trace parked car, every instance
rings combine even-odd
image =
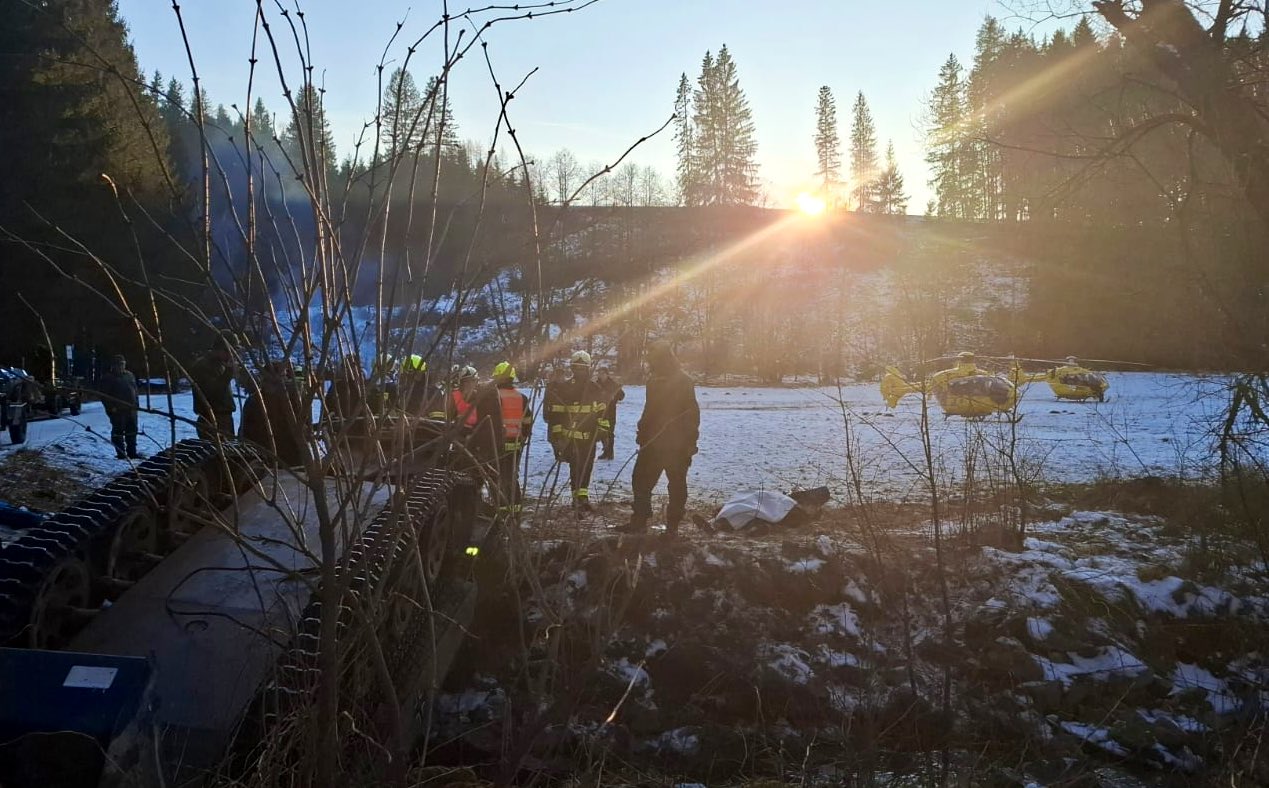
[[[65,410],[72,416],[78,416],[82,409],[82,378],[71,378],[52,382],[40,383],[44,399],[43,408],[50,416],[58,416]]]
[[[32,414],[32,408],[45,402],[42,389],[36,381],[19,368],[0,368],[0,429],[7,429],[13,444],[25,443],[27,422]]]

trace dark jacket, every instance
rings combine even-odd
[[[232,413],[235,409],[231,385],[234,373],[233,365],[224,363],[208,354],[201,356],[190,365],[188,371],[193,388],[194,400],[194,408],[197,415],[210,417],[214,414]]]
[[[136,379],[132,372],[126,370],[121,373],[107,372],[102,377],[98,387],[100,396],[107,414],[127,412],[138,409],[138,389]]]
[[[610,409],[615,409],[616,404],[625,399],[625,393],[621,384],[614,378],[610,377],[607,382],[601,382],[598,384],[603,392]]]
[[[700,414],[692,380],[676,363],[671,363],[653,370],[647,382],[645,406],[637,427],[636,441],[642,449],[688,456],[695,453],[699,430]]]
[[[285,465],[291,466],[301,464],[304,458],[302,439],[297,420],[307,416],[302,410],[298,387],[291,382],[265,376],[258,383],[258,391],[252,390],[242,408],[240,436],[261,446],[275,448],[278,459]]]
[[[545,420],[548,425],[552,441],[561,439],[579,444],[588,444],[593,447],[597,438],[599,421],[606,413],[608,405],[605,393],[594,379],[573,378],[550,385],[545,400]]]

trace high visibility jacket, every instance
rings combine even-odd
[[[602,422],[606,420],[607,403],[605,394],[594,381],[571,379],[560,383],[547,397],[548,407],[546,416],[553,440],[563,439],[576,444],[589,444],[592,450]]]
[[[466,399],[461,390],[456,388],[451,393],[451,400],[453,404],[455,419],[468,428],[474,428],[478,420],[476,409],[473,404],[469,403]]]
[[[498,388],[504,442],[503,449],[508,452],[517,451],[522,447],[524,438],[530,431],[532,424],[532,415],[527,406],[527,397],[514,388]]]
[[[506,442],[518,442],[521,437],[524,425],[525,412],[523,396],[517,390],[499,388],[498,392],[500,400],[504,438]]]

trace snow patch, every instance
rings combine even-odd
[[[1035,655],[1031,656],[1042,669],[1045,680],[1059,681],[1065,686],[1070,686],[1076,677],[1085,676],[1098,680],[1104,680],[1112,676],[1123,675],[1139,675],[1150,671],[1147,665],[1130,653],[1116,646],[1109,646],[1099,650],[1098,654],[1092,657],[1083,657],[1076,653],[1068,653],[1069,662],[1058,662],[1048,658]]]
[[[825,564],[824,560],[817,558],[809,558],[786,562],[785,568],[788,573],[795,574],[809,574],[818,572]]]
[[[810,623],[814,632],[821,634],[841,634],[859,638],[860,633],[858,616],[848,602],[842,602],[835,605],[817,605],[809,615]]]
[[[1061,721],[1059,724],[1062,729],[1071,734],[1078,737],[1084,742],[1092,744],[1118,757],[1128,757],[1130,753],[1125,747],[1112,739],[1109,731],[1101,727],[1070,721]]]
[[[769,667],[785,679],[795,684],[806,685],[815,674],[809,664],[809,655],[804,651],[789,644],[767,644],[760,648],[761,656]]]

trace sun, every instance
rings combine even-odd
[[[825,201],[821,198],[809,193],[803,192],[796,197],[795,202],[798,209],[803,213],[809,216],[817,216],[823,213],[826,207]]]

